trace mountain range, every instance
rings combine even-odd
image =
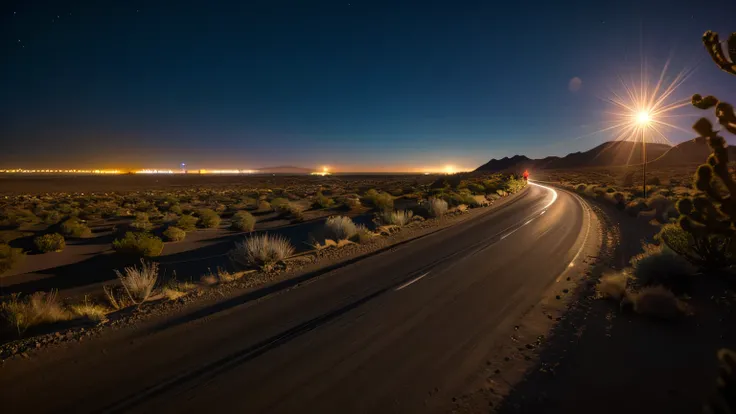
[[[571,153],[563,157],[551,156],[539,159],[531,159],[523,155],[519,155],[497,159],[493,159],[474,170],[483,172],[520,171],[527,169],[564,169],[586,167],[609,167],[642,164],[642,143],[628,141],[609,141],[587,151]],[[665,166],[696,163],[704,163],[711,152],[710,148],[703,138],[696,138],[674,146],[656,143],[646,143],[647,164],[655,166]],[[729,146],[729,159],[736,159],[736,147]]]

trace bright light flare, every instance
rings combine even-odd
[[[692,72],[680,72],[670,80],[667,77],[668,61],[659,75],[655,84],[649,81],[643,65],[639,82],[632,81],[628,82],[620,78],[621,91],[611,91],[611,97],[604,99],[614,106],[615,110],[608,113],[613,116],[612,125],[597,132],[614,131],[614,140],[640,142],[644,140],[655,143],[672,144],[665,134],[670,129],[675,129],[686,132],[688,131],[672,123],[670,119],[682,116],[677,114],[677,110],[690,105],[690,98],[676,99],[674,95],[678,88],[685,82]]]
[[[644,111],[642,111],[637,114],[637,121],[640,125],[644,125],[648,124],[651,120],[651,117],[648,112]]]

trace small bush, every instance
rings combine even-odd
[[[127,232],[122,239],[117,239],[113,241],[113,247],[118,253],[133,254],[146,257],[152,257],[160,255],[164,247],[163,241],[159,238],[147,233],[139,233]]]
[[[375,234],[371,231],[363,224],[356,225],[356,234],[352,240],[362,244],[370,242],[373,238]]]
[[[89,227],[85,224],[80,221],[76,218],[71,218],[61,223],[61,231],[64,236],[76,238],[83,238],[90,237],[92,233]]]
[[[333,199],[330,198],[325,196],[320,192],[318,192],[313,203],[313,207],[316,208],[328,208],[334,206],[335,203]]]
[[[285,208],[289,205],[289,201],[287,198],[279,197],[271,200],[270,205],[272,209],[277,210],[281,209],[282,208],[287,209]]]
[[[123,287],[129,299],[135,304],[140,304],[146,301],[150,296],[155,286],[158,276],[158,263],[152,262],[146,262],[141,259],[141,267],[132,266],[124,268],[123,272],[114,270]]]
[[[705,233],[694,235],[686,231],[678,224],[670,223],[672,224],[665,224],[655,238],[665,243],[672,250],[693,264],[704,269],[713,270],[723,268],[728,266],[733,262],[732,241],[730,237],[718,234],[709,234]]]
[[[8,271],[21,263],[25,260],[25,253],[19,248],[13,248],[6,244],[0,244],[0,275]]]
[[[621,272],[602,275],[597,286],[598,295],[602,298],[608,298],[616,300],[620,300],[625,296],[629,277],[628,275],[622,272]]]
[[[325,223],[325,237],[336,240],[343,240],[350,239],[357,234],[357,228],[353,221],[349,217],[341,216],[332,216],[327,219]]]
[[[177,227],[187,232],[194,231],[199,220],[198,218],[191,215],[182,215],[176,223],[176,227]]]
[[[272,211],[273,209],[270,203],[264,200],[260,200],[262,201],[259,201],[257,207],[257,211],[261,212],[265,212]]]
[[[687,289],[695,272],[691,264],[685,259],[670,249],[660,245],[655,245],[649,244],[644,246],[644,252],[632,258],[631,263],[634,269],[633,274],[638,286],[645,286],[662,285],[668,288],[680,291]]]
[[[635,312],[645,315],[664,320],[670,320],[679,318],[687,313],[687,308],[686,304],[676,297],[673,292],[662,286],[650,286],[642,288],[639,292],[632,295],[632,300]]]
[[[220,225],[221,220],[220,216],[214,210],[210,209],[202,209],[198,211],[199,219],[199,224],[205,228],[216,228]]]
[[[367,191],[364,198],[371,205],[377,210],[385,211],[393,209],[394,203],[393,198],[390,194],[386,193],[380,193],[373,189]]]
[[[661,223],[667,223],[670,218],[678,217],[679,215],[675,207],[674,203],[670,200],[660,195],[657,195],[650,198],[647,202],[649,209],[655,209],[655,218]]]
[[[428,201],[428,210],[429,214],[433,217],[438,217],[442,216],[446,214],[448,210],[448,203],[442,199],[436,198],[430,198]]]
[[[378,215],[379,220],[382,224],[386,225],[390,225],[403,226],[409,223],[413,216],[413,212],[409,210],[399,210],[395,211],[384,211]]]
[[[231,229],[239,231],[247,232],[251,232],[254,228],[256,223],[256,219],[253,215],[246,211],[239,211],[233,215],[231,223]]]
[[[86,295],[83,303],[71,305],[70,308],[73,314],[79,317],[87,318],[94,321],[102,321],[107,319],[106,315],[109,312],[107,308],[101,305],[95,304],[88,300]]]
[[[234,249],[230,251],[229,255],[232,261],[237,264],[247,266],[256,266],[268,270],[272,269],[274,265],[288,257],[294,253],[294,248],[285,237],[276,235],[262,234],[249,237],[243,241],[236,244]]]
[[[138,231],[149,231],[153,226],[149,219],[148,213],[137,213],[134,220],[131,224],[131,228],[132,228]]]
[[[37,292],[23,299],[18,295],[13,295],[8,299],[4,300],[0,306],[5,321],[9,325],[16,329],[19,335],[32,326],[64,320],[68,320],[70,316],[58,300],[58,291],[52,291],[50,292]]]
[[[65,241],[63,236],[57,233],[52,234],[48,234],[37,237],[34,239],[34,243],[39,252],[44,253],[51,252],[55,252],[62,251],[65,246]]]
[[[177,242],[182,241],[186,238],[186,231],[183,230],[177,227],[171,226],[166,229],[163,234],[167,241],[173,242]]]

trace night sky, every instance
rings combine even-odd
[[[24,0],[0,5],[2,56],[0,60],[0,168],[138,168],[175,168],[182,161],[195,168],[253,168],[278,165],[328,166],[345,171],[403,171],[452,165],[471,169],[492,158],[521,154],[541,156],[585,150],[612,138],[612,133],[590,134],[608,125],[611,105],[603,100],[620,86],[618,78],[639,77],[642,55],[653,78],[671,58],[668,79],[682,71],[695,71],[672,97],[684,99],[697,92],[736,100],[736,79],[721,71],[709,60],[699,38],[707,28],[726,36],[736,29],[736,0],[728,0],[713,8],[692,0],[580,1],[330,1],[99,1],[77,2]],[[674,122],[687,131],[701,111],[684,107]],[[693,137],[692,133],[674,130],[667,136],[675,143]]]

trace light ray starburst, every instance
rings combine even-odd
[[[672,129],[689,132],[674,123],[672,119],[681,116],[676,110],[690,105],[689,98],[676,99],[675,94],[676,90],[685,82],[692,72],[681,71],[670,82],[666,77],[669,61],[665,65],[658,77],[656,83],[650,82],[643,67],[639,81],[626,81],[619,76],[620,86],[620,91],[611,90],[611,96],[603,99],[613,105],[613,110],[607,113],[611,116],[611,125],[597,132],[612,131],[615,141],[653,142],[672,145],[667,136],[668,130]]]

